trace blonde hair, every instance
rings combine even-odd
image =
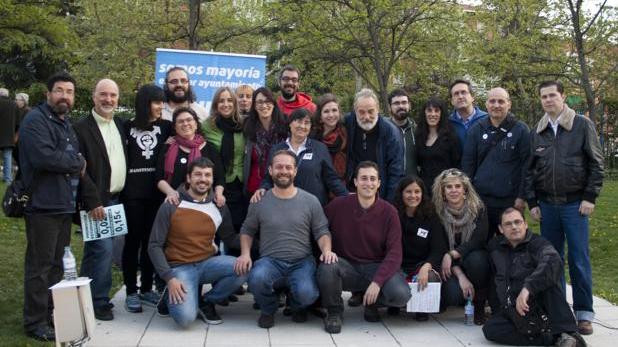
[[[254,91],[254,88],[249,85],[245,84],[238,86],[235,91],[236,93],[236,95],[242,92],[247,92],[252,95]]]
[[[472,185],[468,176],[460,170],[452,168],[442,171],[436,178],[432,187],[433,201],[436,211],[444,224],[444,215],[445,207],[447,204],[446,197],[444,193],[444,188],[447,182],[451,180],[456,179],[460,181],[464,187],[466,203],[473,214],[473,220],[479,215],[480,211],[484,209],[484,205],[482,201]]]
[[[234,106],[234,110],[232,116],[233,121],[241,126],[242,120],[239,114],[239,110],[238,106],[237,97],[230,87],[225,86],[216,90],[212,100],[209,119],[211,126],[216,127],[216,120],[221,116],[217,110],[218,104],[220,100],[222,93],[226,91],[229,93],[233,101]]]

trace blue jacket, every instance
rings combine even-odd
[[[380,192],[380,197],[385,200],[392,201],[394,197],[396,186],[404,174],[403,157],[405,149],[400,131],[390,122],[386,120],[383,116],[379,116],[377,126],[379,132],[377,146],[377,164],[380,170],[379,174],[381,179]],[[354,141],[354,137],[358,131],[363,131],[358,126],[355,113],[352,112],[345,116],[345,124],[348,135],[349,143],[347,150],[347,157],[346,182],[350,182],[353,177],[356,163],[352,160],[352,149]]]
[[[326,146],[321,142],[311,139],[307,139],[306,144],[306,149],[299,153],[297,157],[297,174],[294,181],[295,186],[300,188],[316,196],[323,207],[328,203],[328,192],[332,192],[335,196],[344,196],[348,194],[348,191],[334,169],[332,165],[331,157]],[[272,146],[268,161],[270,163],[273,155],[276,151],[289,149],[288,144],[284,141]],[[272,188],[273,184],[271,175],[266,175],[261,184],[261,188],[268,189]]]
[[[457,111],[455,110],[452,112],[448,119],[452,125],[459,139],[461,152],[462,154],[464,151],[467,131],[472,128],[475,123],[482,119],[487,118],[487,112],[483,111],[476,105],[474,108],[474,113],[471,119],[470,118],[468,129],[464,126],[463,120],[462,122],[457,115]]]
[[[97,205],[96,193],[93,183],[89,180],[80,179],[80,170],[84,167],[85,160],[79,152],[79,143],[67,116],[63,121],[54,113],[48,104],[44,103],[33,108],[26,116],[21,124],[19,132],[19,149],[21,177],[25,185],[30,186],[32,190],[32,196],[25,213],[50,214],[58,214],[73,213],[75,210],[78,185],[83,185],[79,190],[88,210]]]
[[[505,207],[512,206],[515,199],[520,198],[525,199],[524,178],[527,162],[530,152],[530,137],[528,125],[517,119],[510,113],[498,128],[504,128],[507,122],[513,124],[510,130],[499,143],[491,145],[492,131],[500,132],[502,130],[494,128],[488,116],[477,122],[469,129],[462,159],[462,169],[470,178],[475,188],[486,204],[491,207]],[[482,153],[486,153],[485,157],[481,158]]]

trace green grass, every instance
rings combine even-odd
[[[26,244],[24,223],[23,219],[7,218],[0,212],[0,253],[2,257],[0,263],[0,346],[54,346],[50,343],[40,343],[24,336],[22,325],[23,289],[23,275],[24,257]],[[618,214],[617,210],[618,202],[618,180],[606,180],[601,194],[590,222],[591,226],[590,243],[594,285],[594,294],[602,297],[618,305]],[[79,263],[82,257],[83,243],[81,236],[73,233],[71,238],[72,249]],[[114,270],[112,294],[118,290],[122,284],[120,271]],[[530,227],[535,231],[539,231],[538,223],[531,223]],[[4,193],[5,186],[0,183],[0,193]]]

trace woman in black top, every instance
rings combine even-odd
[[[440,99],[432,97],[425,104],[421,110],[418,118],[419,122],[415,133],[417,160],[420,176],[429,188],[428,194],[431,196],[431,187],[433,186],[434,180],[442,171],[451,168],[459,168],[462,154],[460,148],[459,141],[455,132],[447,118],[448,115],[445,103]]]
[[[395,192],[394,204],[398,211],[402,233],[402,248],[403,252],[402,269],[410,280],[415,277],[421,289],[427,288],[427,282],[440,282],[439,274],[442,257],[446,250],[446,242],[444,230],[436,213],[423,181],[418,176],[407,176],[400,181]],[[416,313],[416,320],[423,321],[428,319],[428,313]]]
[[[158,158],[157,171],[157,188],[166,195],[165,201],[178,205],[179,201],[179,195],[177,191],[180,185],[185,184],[188,164],[199,157],[209,158],[214,164],[214,201],[218,207],[225,205],[224,189],[225,179],[225,174],[220,155],[214,145],[206,141],[199,125],[199,118],[193,109],[186,107],[182,107],[175,110],[172,117],[173,127],[173,141],[165,145]]]
[[[474,317],[475,324],[481,325],[485,322],[484,308],[488,293],[490,271],[488,254],[485,248],[488,230],[488,224],[486,208],[471,184],[470,179],[461,171],[457,169],[449,169],[442,172],[436,179],[433,189],[433,201],[438,215],[444,228],[448,247],[448,251],[442,256],[441,271],[445,284],[442,293],[442,301],[444,305],[464,305],[467,299],[472,299],[475,308]]]
[[[156,306],[158,295],[152,291],[154,269],[147,252],[150,232],[158,209],[162,201],[162,197],[156,188],[156,179],[155,174],[158,154],[161,150],[171,131],[171,122],[161,118],[164,96],[164,92],[160,87],[153,85],[145,85],[138,90],[135,101],[135,118],[125,123],[125,131],[127,135],[127,150],[128,158],[126,182],[122,197],[128,224],[128,233],[125,237],[125,244],[123,249],[122,260],[123,279],[126,287],[126,309],[130,312],[142,312],[141,302]],[[137,274],[138,266],[141,274],[141,286],[139,295],[137,285]]]

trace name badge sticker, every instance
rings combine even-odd
[[[313,153],[305,153],[302,158],[304,160],[312,160]]]
[[[418,236],[423,238],[427,238],[429,231],[425,229],[421,228],[418,228],[417,235]]]

